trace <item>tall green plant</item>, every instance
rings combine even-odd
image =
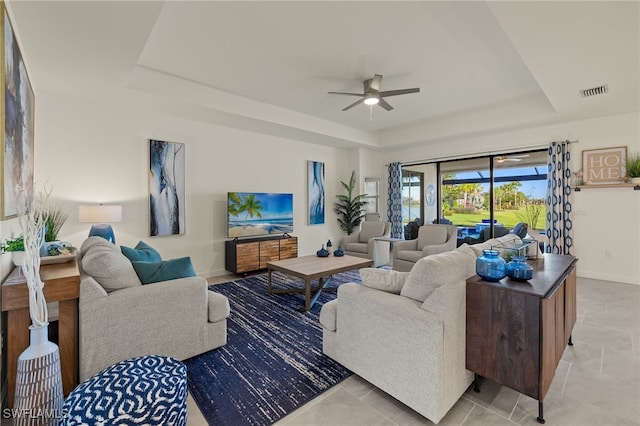
[[[535,203],[533,199],[529,198],[524,205],[523,212],[515,212],[518,218],[527,223],[529,227],[535,229],[539,217],[543,209],[543,205],[539,203]]]
[[[356,183],[355,172],[353,170],[348,184],[342,181],[340,182],[347,194],[343,195],[337,195],[338,201],[335,205],[334,210],[338,215],[338,222],[343,232],[344,230],[349,236],[357,226],[358,227],[365,217],[365,207],[367,203],[364,199],[367,194],[353,195]]]
[[[63,210],[62,206],[58,204],[53,203],[49,203],[44,213],[45,215],[45,222],[46,226],[45,239],[46,242],[56,241],[59,232],[62,227],[68,218],[69,217],[69,213]]]

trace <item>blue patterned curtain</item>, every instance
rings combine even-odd
[[[402,171],[400,162],[397,162],[389,164],[388,169],[389,172],[388,183],[387,214],[388,220],[391,224],[391,229],[390,236],[393,238],[403,238],[402,213]]]
[[[547,211],[546,220],[546,230],[549,241],[545,252],[559,254],[571,254],[573,244],[572,239],[572,208],[570,200],[571,191],[570,180],[571,174],[569,141],[562,142],[552,142],[548,149],[548,167],[546,207]]]

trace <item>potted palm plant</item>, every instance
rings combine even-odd
[[[627,156],[625,163],[626,175],[630,182],[636,184],[640,184],[640,153],[632,153]]]
[[[356,183],[355,172],[353,170],[348,184],[342,181],[340,182],[347,194],[342,195],[337,195],[338,201],[335,205],[334,210],[338,215],[338,221],[342,230],[346,232],[349,236],[357,226],[358,227],[365,217],[365,211],[364,209],[367,203],[364,199],[367,194],[354,195],[354,191]]]

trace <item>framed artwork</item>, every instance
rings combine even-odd
[[[325,224],[325,179],[324,162],[308,161],[307,164],[308,186],[308,225]]]
[[[149,182],[150,236],[181,235],[185,233],[185,146],[181,143],[168,142],[156,140],[150,140],[149,149]]]
[[[627,147],[614,147],[608,148],[582,151],[582,159],[583,179],[587,185],[609,184],[624,183],[623,177],[625,174],[625,164],[627,153]]]
[[[1,115],[3,122],[1,123],[3,147],[1,157],[3,168],[2,177],[2,196],[0,202],[0,216],[3,220],[17,216],[17,208],[16,195],[21,191],[25,190],[30,191],[33,187],[34,161],[34,122],[35,100],[34,94],[19,47],[12,28],[4,3],[0,1],[0,10],[2,14],[0,33],[2,34],[4,55],[0,73],[0,77],[4,90],[4,101]]]

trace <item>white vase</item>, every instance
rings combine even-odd
[[[59,349],[56,344],[48,340],[48,322],[44,325],[38,327],[30,326],[30,345],[21,354],[18,359],[14,404],[14,408],[18,414],[14,421],[14,425],[18,426],[29,425],[58,425],[62,417],[62,409],[64,400],[62,384]]]
[[[640,177],[633,177],[635,178],[631,178],[631,183],[636,184],[640,184]]]
[[[11,251],[12,259],[12,260],[15,266],[21,266],[25,264],[26,262],[26,252],[24,251],[13,251],[12,253]]]

